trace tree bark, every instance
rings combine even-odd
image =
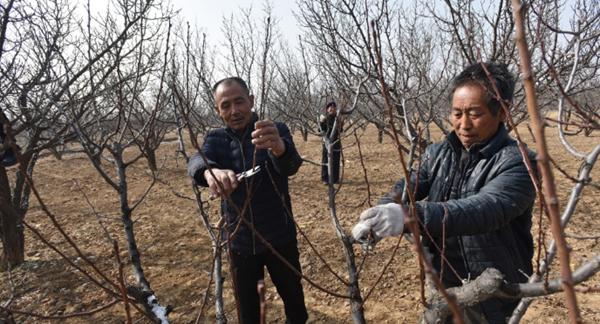
[[[301,128],[301,132],[303,141],[306,142],[308,141],[308,129],[307,127],[303,125]]]
[[[515,39],[520,58],[522,76],[527,107],[531,121],[537,152],[537,163],[543,184],[544,203],[549,215],[552,235],[556,242],[557,250],[560,262],[560,271],[570,323],[582,323],[581,313],[578,306],[571,268],[570,253],[560,222],[559,207],[554,178],[550,164],[543,123],[540,115],[535,88],[531,59],[525,33],[524,8],[521,0],[512,0],[512,5],[515,22]]]
[[[216,323],[221,324],[227,324],[227,319],[223,299],[223,286],[224,280],[222,276],[222,251],[220,246],[213,246],[213,252],[215,256],[214,263],[214,270],[213,274],[215,281],[215,309]]]
[[[147,159],[148,166],[150,169],[151,170],[155,172],[158,170],[156,160],[156,153],[154,149],[150,148],[147,147],[145,150],[146,159]]]
[[[354,324],[364,324],[366,321],[364,316],[363,299],[360,291],[358,279],[358,273],[355,261],[355,257],[352,243],[345,233],[338,219],[336,211],[335,194],[333,183],[333,146],[330,138],[324,137],[328,160],[328,186],[329,208],[336,233],[342,242],[344,250],[344,253],[348,270],[349,280],[348,290],[350,298],[351,310],[351,314]],[[334,125],[334,129],[337,125],[337,120]]]
[[[0,272],[14,267],[24,262],[24,235],[22,223],[22,213],[11,204],[10,188],[5,168],[0,165],[0,234],[2,241],[3,249],[3,253],[0,260]]]

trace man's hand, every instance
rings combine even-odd
[[[403,207],[395,203],[387,203],[389,204],[380,205],[370,208],[362,212],[359,218],[359,221],[352,230],[352,235],[356,241],[365,242],[370,240],[374,243],[385,237],[399,235],[403,232],[404,226],[404,221],[406,214]]]
[[[255,130],[251,133],[252,138],[252,142],[257,149],[267,149],[271,151],[274,156],[278,157],[282,156],[285,152],[285,144],[279,134],[278,130],[273,121],[267,120],[262,120],[255,123]]]
[[[209,194],[211,198],[223,197],[229,194],[235,190],[238,185],[238,181],[235,174],[232,170],[225,170],[214,168],[210,170],[205,170],[204,175],[209,187]],[[214,175],[214,178],[211,174],[211,170]],[[219,185],[221,183],[223,190]]]

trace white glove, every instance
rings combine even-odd
[[[359,218],[359,221],[352,230],[352,234],[355,240],[363,242],[368,241],[369,237],[369,233],[373,235],[372,239],[375,243],[382,238],[390,236],[396,236],[402,234],[404,227],[404,220],[406,213],[400,204],[393,203],[389,203],[370,208],[362,212]]]

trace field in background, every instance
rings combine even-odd
[[[159,181],[134,215],[135,227],[144,269],[162,305],[170,304],[176,307],[170,317],[173,323],[194,323],[199,310],[211,270],[211,243],[198,216],[195,201],[182,198],[175,194],[193,197],[190,180],[186,174],[184,160],[175,158],[177,142],[167,142],[159,150],[159,164],[164,164]],[[128,260],[116,193],[103,181],[83,155],[68,155],[61,162],[49,156],[40,161],[35,170],[34,178],[45,202],[61,224],[80,246],[86,255],[114,277],[117,273],[112,250],[99,223],[103,223],[114,238],[119,239],[122,260]],[[13,270],[11,278],[5,273],[0,274],[0,300],[6,300],[11,292],[10,280],[14,286],[14,308],[40,313],[51,314],[81,312],[96,308],[111,299],[38,240],[31,231],[26,230],[26,263]],[[306,162],[291,180],[291,192],[294,214],[299,226],[335,270],[344,276],[345,264],[340,242],[335,236],[327,205],[327,189],[320,181],[320,167]],[[398,253],[365,306],[367,321],[374,323],[415,323],[420,314],[418,271],[414,255],[408,243],[403,241]],[[387,136],[382,144],[377,143],[377,132],[370,127],[364,134],[359,134],[372,195],[370,200],[373,204],[402,174],[396,150]],[[337,197],[339,216],[348,232],[360,212],[366,208],[367,189],[354,137],[349,135],[344,141],[344,183]],[[304,282],[306,299],[311,323],[351,323],[349,302],[328,296]],[[587,186],[567,233],[581,235],[598,235],[600,231],[600,203],[598,190]],[[304,239],[299,236],[303,272],[324,287],[344,294],[346,289],[326,269]],[[561,294],[536,300],[525,317],[526,323],[563,323],[566,319],[566,308]],[[366,294],[389,258],[397,239],[386,239],[377,246],[375,253],[367,258],[362,274],[361,287]],[[32,207],[26,217],[46,238],[66,251],[76,264],[84,265],[53,226],[32,196]],[[547,130],[551,157],[574,177],[580,164],[563,150],[553,127]],[[577,297],[585,323],[600,323],[600,295],[596,293],[580,293]],[[81,317],[60,321],[70,323],[123,323],[124,311],[121,304],[87,317]],[[599,239],[577,240],[567,238],[573,249],[572,262],[574,267],[599,252]],[[139,163],[130,172],[130,198],[134,199],[142,195],[150,181],[145,164]],[[268,323],[282,323],[284,319],[282,304],[272,284],[267,281]],[[321,155],[321,138],[312,136],[304,143],[298,133],[295,139],[300,154],[307,159],[319,162]],[[225,301],[230,323],[237,323],[227,265],[225,261]],[[562,208],[570,193],[572,182],[555,170]],[[590,137],[579,136],[573,141],[580,150],[589,150],[600,142],[600,134],[595,133]],[[600,287],[600,278],[597,274],[585,287]],[[530,147],[535,147],[525,127],[520,130]],[[212,301],[204,322],[214,322]],[[40,323],[39,319],[18,316],[19,322]],[[210,211],[217,220],[218,202],[213,202]],[[600,173],[597,166],[592,173],[592,180],[599,181]],[[364,253],[357,246],[356,251],[360,261]],[[93,208],[87,203],[84,194],[88,196]],[[540,216],[536,212],[534,225]],[[557,275],[555,265],[552,277]],[[124,269],[129,272],[129,262]]]

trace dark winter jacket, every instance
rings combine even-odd
[[[322,136],[325,136],[330,139],[330,141],[333,145],[333,149],[339,150],[341,147],[340,132],[343,127],[343,118],[338,118],[337,128],[336,126],[334,130],[336,116],[327,114],[321,117],[322,119],[320,122],[319,126]]]
[[[253,176],[242,180],[236,190],[231,194],[231,198],[238,210],[242,211],[246,198],[250,196],[251,202],[242,214],[272,246],[280,246],[296,241],[296,231],[293,218],[288,186],[288,176],[295,174],[303,162],[296,149],[288,127],[282,123],[275,123],[286,148],[284,155],[278,158],[266,150],[257,150],[256,155],[256,165],[260,165],[262,170]],[[257,117],[255,113],[252,120],[246,130],[240,135],[229,128],[223,128],[210,131],[206,136],[202,150],[208,161],[208,165],[216,168],[233,170],[236,174],[251,169],[254,155],[254,146],[251,142],[251,135]],[[243,221],[239,228],[235,233],[231,245],[232,250],[244,254],[257,254],[267,249]],[[200,186],[208,186],[203,174],[206,169],[207,165],[202,157],[197,152],[188,162],[188,172]],[[236,229],[239,219],[237,210],[224,198],[221,203],[221,208],[226,218],[228,227],[226,232],[230,233]]]
[[[510,137],[505,127],[501,124],[498,131],[487,143],[472,146],[467,152],[453,131],[443,142],[427,146],[418,174],[418,183],[416,189],[417,211],[424,228],[430,233],[438,247],[443,247],[442,239],[445,226],[445,255],[447,260],[463,279],[473,279],[488,267],[493,267],[501,271],[508,282],[525,282],[532,271],[533,241],[530,231],[531,227],[532,209],[535,198],[535,190],[515,140]],[[443,280],[447,286],[457,286],[461,282],[446,264],[443,268]],[[433,265],[439,272],[442,268],[442,264],[439,251],[424,233],[424,238],[434,256]],[[382,199],[380,203],[391,202],[393,197],[403,190],[405,181],[399,181],[388,195]],[[411,176],[412,191],[417,179],[416,174]],[[535,160],[533,154],[529,152],[530,157],[535,169]],[[444,220],[445,208],[447,212]]]

